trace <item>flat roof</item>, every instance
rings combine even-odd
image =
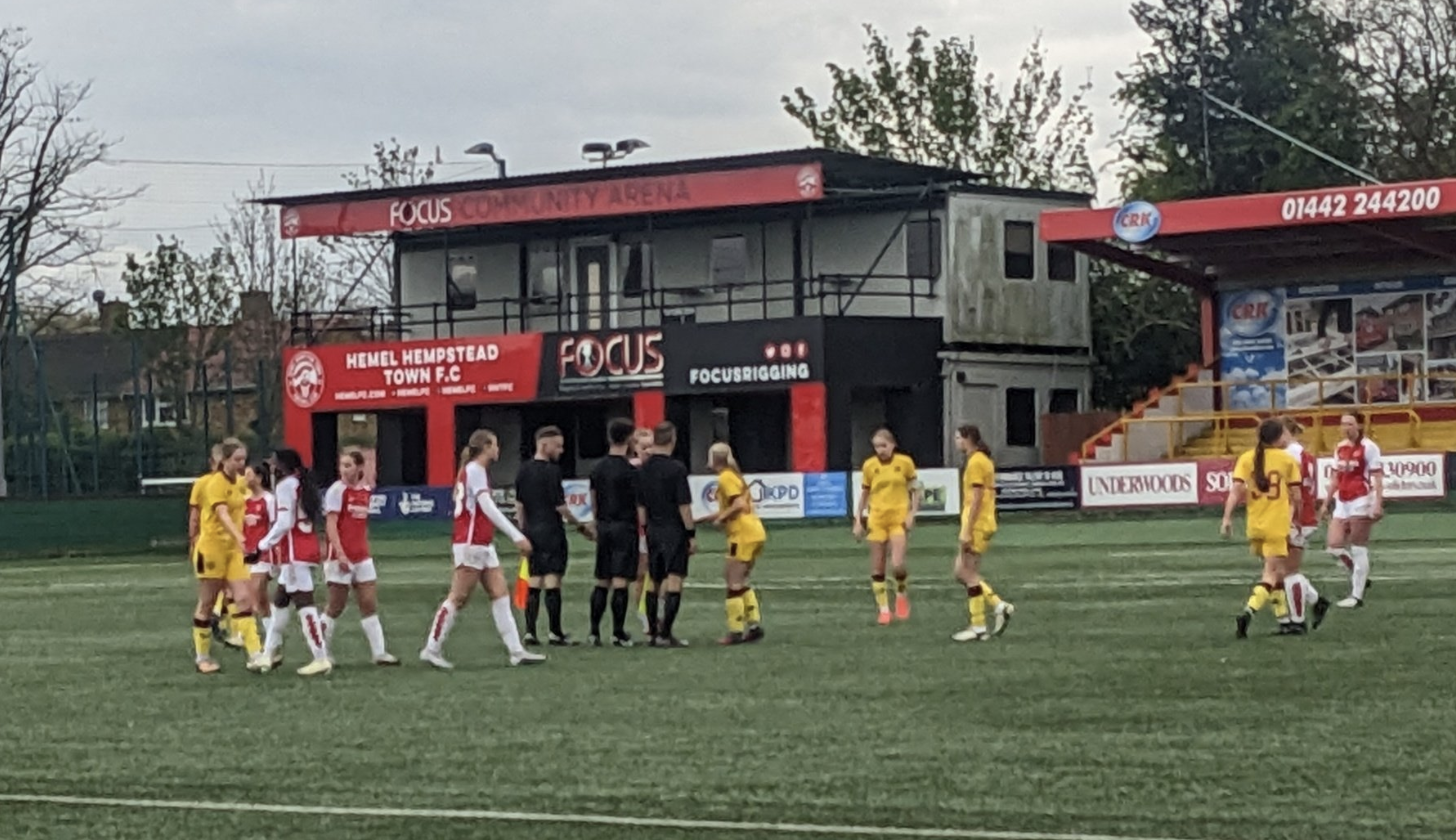
[[[1414,270],[1456,269],[1456,177],[1396,184],[1356,186],[1164,202],[1131,202],[1113,208],[1048,210],[1041,213],[1040,236],[1045,242],[1064,245],[1096,257],[1202,288],[1223,280],[1304,280],[1407,268]]]

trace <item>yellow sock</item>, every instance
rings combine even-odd
[[[249,656],[253,656],[261,652],[262,644],[258,631],[258,626],[255,616],[249,613],[234,616],[233,621],[234,629],[241,634],[244,644],[244,648]]]
[[[235,602],[229,601],[226,606],[226,612],[229,618],[237,618],[239,613],[239,608]]]
[[[982,578],[980,585],[989,607],[994,610],[1002,603],[1002,600],[989,583]]]
[[[210,651],[212,638],[210,627],[207,621],[194,619],[192,633],[196,657],[200,660],[210,658]]]
[[[216,616],[221,616],[225,614],[225,609],[227,603],[225,593],[219,593],[215,600],[213,608],[213,614]]]
[[[741,634],[745,628],[745,618],[746,608],[743,597],[739,595],[734,595],[726,598],[726,607],[728,628],[731,633]]]
[[[977,628],[986,628],[986,618],[987,600],[981,587],[969,587],[968,592],[968,604],[971,626]]]
[[[889,608],[888,588],[886,582],[882,579],[872,579],[872,589],[877,606],[882,611],[887,611]]]
[[[1273,606],[1274,616],[1281,621],[1286,620],[1289,616],[1289,609],[1286,595],[1281,586],[1273,590],[1270,596]]]
[[[761,623],[761,615],[759,607],[759,602],[754,589],[750,588],[741,596],[745,606],[745,620],[748,625],[755,626]]]
[[[1271,588],[1266,584],[1261,582],[1255,585],[1247,602],[1247,608],[1253,612],[1259,612],[1268,602],[1271,596]]]

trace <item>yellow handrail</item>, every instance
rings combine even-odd
[[[1256,423],[1272,415],[1264,412],[1237,411],[1133,418],[1122,418],[1118,425],[1122,434],[1122,460],[1128,460],[1128,432],[1132,426],[1143,424],[1165,424],[1167,431],[1167,444],[1164,450],[1164,457],[1172,458],[1177,456],[1180,445],[1175,434],[1175,426],[1186,423],[1208,423],[1212,425],[1216,448],[1227,454],[1234,454],[1231,444],[1230,433],[1237,421]],[[1409,438],[1414,445],[1419,446],[1422,422],[1418,413],[1409,407],[1384,404],[1357,405],[1291,409],[1280,413],[1300,417],[1311,417],[1312,439],[1307,439],[1307,445],[1315,454],[1330,451],[1325,445],[1325,429],[1338,425],[1338,418],[1353,410],[1359,411],[1368,418],[1396,414],[1405,416]],[[1334,423],[1325,422],[1327,418],[1336,418]],[[1372,428],[1372,438],[1377,437]]]

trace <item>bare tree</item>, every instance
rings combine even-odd
[[[15,255],[22,280],[17,290],[18,314],[29,329],[39,331],[56,320],[76,316],[82,307],[88,290],[57,271],[92,259],[102,248],[102,215],[136,193],[83,187],[77,183],[79,175],[104,159],[114,142],[84,121],[79,112],[92,91],[89,83],[59,82],[46,78],[41,66],[27,56],[31,41],[23,28],[0,28],[0,208],[19,208]],[[9,323],[8,303],[0,298],[0,324]]]
[[[1355,55],[1365,100],[1363,112],[1372,122],[1371,166],[1385,179],[1398,180],[1445,176],[1456,170],[1456,0],[1346,0],[1342,15],[1357,27]]]
[[[342,275],[350,278],[350,282],[337,292],[337,308],[380,306],[394,303],[392,246],[389,236],[362,235],[346,237],[322,237],[319,243],[332,257]],[[436,174],[433,163],[420,160],[418,146],[405,148],[395,137],[387,141],[375,142],[373,149],[374,162],[358,172],[345,173],[342,178],[351,190],[366,190],[423,184],[433,181]]]

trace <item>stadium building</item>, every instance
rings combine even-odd
[[[816,149],[274,199],[285,238],[388,234],[396,248],[390,306],[297,314],[284,364],[285,439],[326,472],[335,458],[340,416],[376,415],[381,485],[451,484],[459,445],[472,429],[485,425],[501,435],[504,472],[511,473],[537,427],[558,424],[568,436],[563,470],[580,475],[604,452],[604,426],[610,416],[628,416],[645,426],[670,418],[681,430],[680,455],[699,465],[713,440],[729,440],[748,472],[843,472],[868,455],[872,429],[887,422],[922,463],[934,466],[952,457],[945,430],[960,422],[978,422],[1005,464],[1040,463],[1040,415],[1086,408],[1089,390],[1088,289],[1084,257],[1037,238],[1037,220],[1047,208],[1088,206],[1085,195],[988,187],[971,173]]]

